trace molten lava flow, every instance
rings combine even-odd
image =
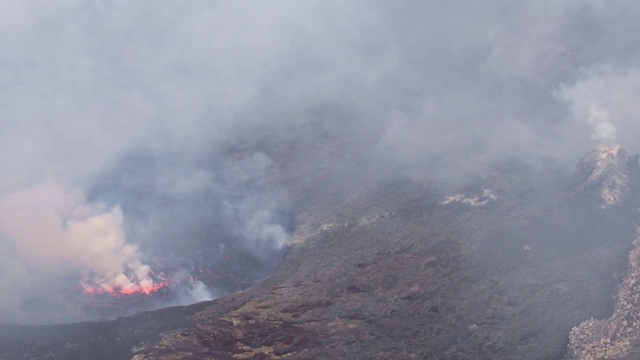
[[[147,296],[160,290],[168,286],[169,285],[168,281],[164,280],[159,282],[136,286],[137,287],[124,288],[102,287],[85,287],[84,292],[91,295],[100,294],[127,295],[143,294]]]

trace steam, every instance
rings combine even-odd
[[[29,262],[31,266],[63,266],[78,269],[86,274],[83,282],[86,287],[98,287],[105,290],[117,288],[127,291],[135,291],[154,285],[150,275],[150,267],[142,263],[136,246],[127,243],[122,227],[123,216],[120,207],[105,208],[87,203],[81,191],[73,191],[67,190],[58,185],[49,183],[8,195],[0,199],[0,233],[12,241],[22,258]]]
[[[600,110],[594,106],[590,106],[588,111],[589,115],[587,122],[593,129],[591,136],[592,139],[602,143],[614,143],[616,139],[616,134],[617,130],[615,126],[610,122],[610,116],[607,112]]]
[[[215,293],[205,285],[202,281],[192,280],[188,279],[189,275],[183,271],[175,275],[174,280],[181,284],[177,291],[177,299],[170,305],[186,305],[198,302],[212,300],[220,296],[222,294]]]
[[[284,193],[312,191],[329,183],[300,186],[298,182],[328,172],[339,182],[377,174],[407,175],[418,181],[432,176],[451,184],[485,172],[498,162],[515,159],[533,166],[552,158],[571,166],[593,142],[619,142],[631,152],[639,152],[640,64],[635,38],[639,5],[597,1],[538,1],[515,6],[506,0],[485,3],[454,0],[443,5],[429,2],[311,1],[212,2],[194,1],[79,2],[74,0],[54,2],[6,0],[0,6],[3,49],[0,53],[0,161],[4,175],[0,179],[0,321],[13,318],[18,309],[34,313],[29,301],[41,283],[51,286],[69,274],[79,278],[86,287],[137,289],[148,285],[156,268],[155,258],[182,256],[208,260],[224,270],[236,266],[256,279],[265,276],[273,255],[288,246],[291,231],[279,210],[285,204],[300,205],[301,199],[289,200]],[[150,184],[143,196],[134,181]],[[194,265],[179,263],[180,271]]]
[[[610,65],[600,65],[580,70],[578,79],[573,83],[562,83],[554,93],[556,97],[567,105],[573,121],[586,124],[591,131],[591,139],[601,143],[609,144],[619,142],[632,151],[637,151],[636,144],[637,119],[640,109],[637,100],[640,96],[640,73],[635,67],[627,68],[616,68]]]
[[[262,257],[287,244],[289,234],[272,218],[276,206],[265,200],[251,210],[235,204],[244,196],[228,196],[228,207],[237,216],[248,216],[226,224],[214,218],[223,196],[211,196],[217,173],[225,173],[225,166],[210,162],[224,152],[224,145],[265,120],[246,110],[255,107],[265,70],[281,57],[288,44],[279,40],[304,20],[295,15],[311,6],[288,0],[287,5],[253,4],[254,12],[228,1],[209,5],[194,2],[176,7],[170,2],[146,1],[122,5],[113,3],[85,4],[70,0],[47,6],[37,1],[4,1],[0,38],[8,45],[0,55],[0,85],[3,110],[0,120],[0,162],[4,170],[0,182],[0,321],[38,323],[86,319],[92,316],[67,318],[58,309],[32,305],[41,298],[62,299],[70,284],[105,290],[120,289],[130,292],[152,286],[158,263],[153,261],[167,252],[185,249],[180,255],[205,258],[208,254],[193,249],[195,243],[208,249],[226,248],[221,243],[233,244],[246,258]],[[158,193],[157,197],[119,196],[104,178],[128,181],[140,167],[147,171],[140,178]],[[203,281],[195,283],[180,296],[186,302],[212,298]],[[136,153],[148,156],[130,168],[118,167]],[[158,21],[147,22],[150,7],[158,16]],[[243,189],[245,180],[236,176],[234,187]],[[157,198],[172,198],[173,210]],[[200,236],[206,230],[225,238]],[[223,268],[223,264],[208,260],[207,266]],[[248,167],[261,167],[264,157]],[[265,276],[262,266],[254,278]],[[221,227],[211,231],[210,224]],[[215,260],[226,259],[221,253]]]

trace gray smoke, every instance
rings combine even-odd
[[[496,164],[514,159],[533,167],[552,161],[571,166],[582,153],[597,142],[619,142],[631,152],[640,151],[636,138],[640,128],[636,119],[640,79],[636,39],[640,6],[620,1],[541,1],[517,4],[504,0],[484,2],[464,1],[263,1],[250,4],[230,1],[117,1],[105,2],[10,0],[0,4],[0,102],[0,162],[4,169],[0,182],[0,321],[37,322],[57,321],[29,300],[42,294],[58,293],[66,280],[87,286],[137,288],[154,281],[157,264],[175,261],[178,272],[194,265],[187,259],[215,259],[218,271],[235,266],[254,280],[266,275],[274,255],[286,248],[290,237],[290,222],[281,210],[288,202],[286,185],[278,183],[277,171],[290,171],[276,155],[285,154],[292,164],[332,164],[337,172],[348,172],[345,158],[378,173],[392,172],[418,179],[437,177],[455,181],[482,174]]]

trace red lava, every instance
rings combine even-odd
[[[134,288],[115,288],[109,287],[105,288],[101,287],[85,287],[84,292],[91,295],[102,294],[125,295],[131,295],[142,294],[149,295],[162,289],[168,286],[169,284],[166,280],[160,282],[151,284],[149,285],[133,287]]]

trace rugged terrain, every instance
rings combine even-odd
[[[616,297],[629,273],[627,259],[637,236],[640,172],[636,159],[615,146],[600,146],[583,159],[572,176],[555,170],[536,172],[516,165],[497,168],[480,181],[454,191],[438,183],[419,183],[402,177],[355,175],[348,178],[337,176],[343,169],[328,169],[328,165],[298,166],[293,158],[273,164],[271,177],[289,190],[289,208],[294,217],[294,235],[286,258],[271,277],[256,285],[214,301],[144,313],[111,321],[42,327],[0,326],[0,359],[288,359],[425,359],[563,359],[567,354],[571,329],[590,319],[608,319],[621,305]],[[632,356],[631,344],[618,357]]]

